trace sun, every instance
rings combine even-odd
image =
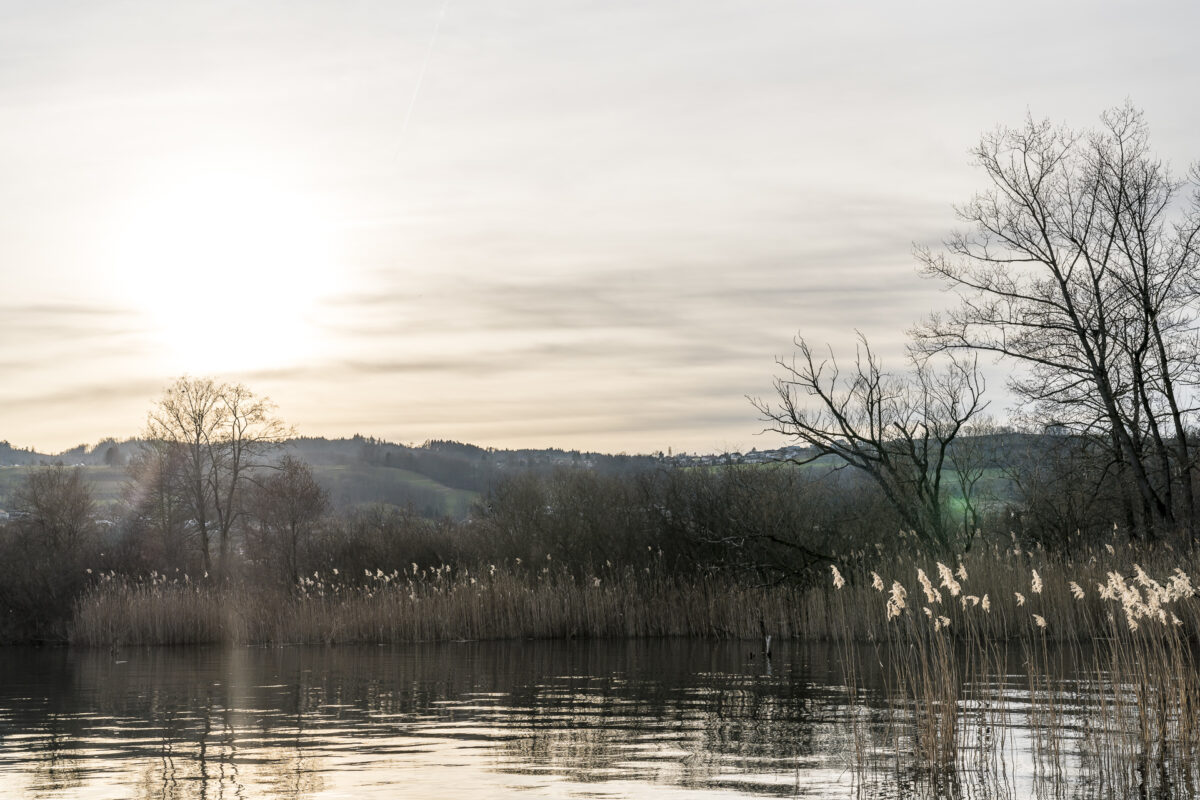
[[[150,321],[155,348],[168,371],[202,374],[229,373],[290,367],[316,357],[321,340],[313,317],[321,301],[338,287],[328,219],[311,198],[242,174],[211,172],[176,181],[148,195],[134,207],[117,251],[122,298]]]

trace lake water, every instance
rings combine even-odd
[[[0,797],[73,798],[421,798],[562,797],[566,798],[907,797],[926,794],[904,752],[871,749],[861,732],[885,724],[866,674],[855,680],[866,687],[850,702],[836,649],[781,644],[768,665],[750,644],[691,641],[571,642],[524,641],[380,647],[105,650],[0,649]],[[999,793],[1014,797],[1030,796],[1035,765],[1019,695],[1026,679],[1016,674],[996,684],[997,697],[1011,697],[1004,715],[1010,764]],[[969,796],[970,785],[955,777],[947,794]],[[877,766],[869,780],[853,766],[866,760]]]

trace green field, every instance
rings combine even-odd
[[[336,507],[344,509],[383,503],[399,506],[411,505],[421,512],[431,516],[448,515],[456,517],[465,516],[474,502],[479,498],[479,493],[446,486],[421,473],[392,467],[363,465],[341,466],[314,465],[313,470],[317,479],[329,492]]]

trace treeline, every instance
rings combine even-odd
[[[809,586],[826,581],[830,564],[855,575],[928,551],[877,484],[854,471],[801,468],[785,464],[687,469],[667,468],[615,475],[580,469],[514,473],[499,480],[465,519],[429,518],[414,509],[378,505],[336,514],[308,465],[290,456],[248,472],[225,513],[233,522],[225,535],[213,521],[219,512],[209,507],[207,537],[187,500],[186,470],[150,449],[131,465],[131,481],[119,512],[100,523],[89,485],[78,468],[52,467],[32,471],[15,497],[16,514],[0,528],[0,641],[53,641],[66,639],[79,600],[103,579],[168,580],[206,586],[253,586],[285,596],[303,592],[315,574],[348,590],[376,580],[374,576],[442,568],[455,575],[478,575],[499,568],[515,580],[533,583],[544,573],[579,581],[651,569],[657,582],[719,578],[727,586]],[[963,498],[947,497],[947,525],[975,525],[970,541],[975,549],[1001,540],[1068,556],[1091,543],[1111,541],[1120,499],[1094,494],[1083,477],[1096,466],[1085,439],[1001,434],[1005,447],[986,446],[1014,462],[1000,471],[1010,500],[984,500],[981,486],[973,517],[962,519]]]
[[[485,492],[502,477],[517,471],[547,472],[565,466],[585,468],[612,475],[644,470],[661,464],[662,458],[646,455],[609,454],[550,448],[501,450],[448,440],[431,440],[418,445],[399,444],[372,437],[357,435],[341,439],[296,436],[282,442],[281,449],[317,468],[317,476],[330,491],[331,502],[340,509],[371,502],[385,502],[396,505],[412,505],[432,517],[447,513],[443,487],[473,493]],[[80,445],[54,455],[14,447],[0,440],[0,466],[95,466],[124,467],[136,459],[149,442],[143,439],[116,440],[109,437],[92,446]],[[401,469],[414,475],[390,478],[387,472],[371,474],[369,468]],[[347,476],[337,471],[342,467],[362,468]],[[427,478],[437,485],[423,486],[411,478]],[[6,508],[7,497],[0,486],[0,508]]]
[[[138,465],[120,514],[108,524],[99,525],[89,486],[78,469],[51,466],[31,473],[15,499],[18,513],[0,529],[0,607],[5,617],[0,637],[7,641],[64,638],[78,597],[104,575],[165,576],[197,583],[267,585],[292,593],[312,574],[343,576],[351,585],[365,575],[436,567],[480,573],[498,565],[534,575],[549,568],[583,578],[635,565],[673,576],[728,572],[755,584],[802,578],[840,549],[856,542],[868,546],[863,532],[895,524],[882,497],[855,479],[833,475],[810,477],[799,470],[743,467],[708,470],[657,470],[619,476],[564,467],[546,474],[522,471],[500,480],[466,520],[430,519],[412,509],[378,506],[332,515],[324,490],[312,480],[310,467],[289,457],[244,486],[226,546],[214,526],[206,538],[182,494],[172,497],[156,456]]]
[[[496,450],[450,440],[430,440],[418,446],[402,445],[369,437],[355,436],[350,439],[334,440],[300,437],[287,441],[287,448],[313,465],[339,465],[360,464],[409,470],[452,488],[478,492],[485,492],[502,477],[516,471],[548,472],[563,466],[584,467],[605,474],[623,474],[642,470],[658,465],[660,460],[652,456],[569,451],[554,448],[538,449]]]
[[[533,558],[526,548],[519,557],[509,552],[525,539],[522,528],[490,525],[490,512],[458,522],[421,515],[417,508],[380,505],[334,514],[328,489],[317,480],[311,465],[295,456],[295,433],[275,415],[273,405],[243,386],[201,378],[181,378],[169,387],[148,414],[146,433],[128,461],[128,482],[120,503],[99,515],[93,491],[80,468],[56,466],[30,470],[11,498],[12,514],[0,533],[0,604],[3,610],[0,635],[9,640],[63,638],[79,595],[103,576],[158,576],[221,587],[248,583],[294,591],[311,572],[336,570],[346,575],[396,569],[411,563],[470,565],[507,558]],[[455,458],[493,455],[458,443],[436,442],[422,449],[448,464]],[[357,458],[368,462],[412,449],[359,438]],[[536,479],[539,466],[522,457],[509,473]],[[508,514],[510,519],[525,519],[540,507]],[[496,507],[502,515],[513,503],[501,498]],[[507,489],[491,496],[504,498],[521,496]],[[541,547],[546,539],[528,539]],[[509,454],[496,467],[505,468]]]

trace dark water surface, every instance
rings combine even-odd
[[[783,645],[770,665],[751,655],[755,645],[696,641],[522,642],[373,647],[119,650],[0,649],[0,797],[75,798],[484,798],[491,797],[670,798],[768,796],[855,797],[864,789],[851,768],[857,756],[853,720],[870,725],[874,712],[869,704],[851,705],[836,651]],[[900,771],[869,793],[906,797]]]

